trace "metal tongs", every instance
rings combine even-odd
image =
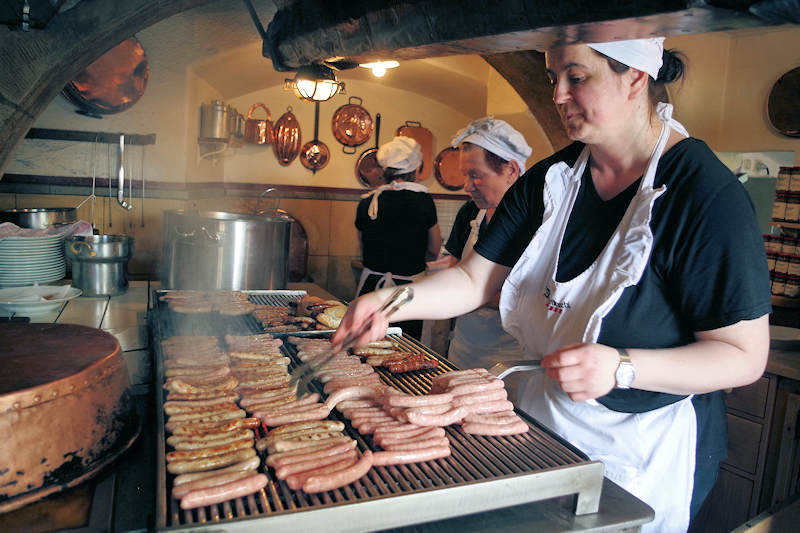
[[[541,365],[541,360],[513,360],[496,363],[489,369],[489,373],[501,379],[513,373],[520,372],[532,372],[537,373],[546,371]]]
[[[354,333],[350,332],[338,346],[333,346],[329,351],[292,370],[289,384],[290,388],[296,384],[301,391],[305,390],[312,378],[316,375],[341,351],[352,347],[355,340],[369,330],[372,326],[372,317],[365,325]],[[409,287],[399,287],[390,297],[377,312],[388,318],[404,305],[413,299],[414,291]]]

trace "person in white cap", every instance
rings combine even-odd
[[[559,45],[546,51],[547,73],[554,86],[553,100],[572,144],[536,164],[509,189],[473,252],[456,266],[414,283],[414,299],[399,310],[395,318],[446,318],[477,308],[502,288],[500,311],[504,329],[517,338],[529,359],[540,359],[545,374],[530,375],[521,385],[518,406],[591,457],[604,463],[606,476],[651,505],[655,518],[642,531],[685,532],[714,482],[727,443],[724,389],[748,385],[763,376],[769,349],[770,286],[764,244],[751,200],[741,184],[702,141],[692,138],[671,116],[672,106],[654,100],[656,86],[682,77],[684,65],[679,55],[664,49],[662,37],[609,43]],[[386,319],[377,311],[392,291],[380,291],[354,301],[333,339],[334,343],[369,322],[369,331],[356,340],[361,345],[385,333]]]
[[[438,258],[442,241],[435,204],[426,187],[414,182],[418,168],[422,165],[422,153],[420,145],[413,139],[403,136],[399,136],[379,147],[376,156],[377,162],[384,170],[384,178],[387,183],[363,195],[357,209],[355,225],[358,230],[362,250],[363,268],[356,292],[357,296],[382,288],[409,283],[423,275],[427,261]],[[405,332],[419,340],[422,330],[422,321],[415,320],[396,323]]]
[[[451,145],[459,150],[459,167],[466,180],[464,188],[472,198],[459,209],[445,247],[455,261],[464,259],[472,250],[479,237],[485,230],[504,194],[526,169],[526,162],[532,151],[522,135],[505,121],[489,116],[475,120],[458,132],[452,140]],[[499,294],[484,305],[457,318],[447,358],[460,368],[490,367],[499,362],[523,359],[523,353],[516,339],[503,330],[498,307]],[[506,383],[510,398],[515,398],[515,388],[511,382]]]

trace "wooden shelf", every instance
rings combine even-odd
[[[119,140],[122,133],[96,132],[89,131],[31,128],[25,138],[35,139],[61,140],[83,142],[94,142],[108,144],[119,144]],[[156,143],[156,134],[125,134],[125,145],[151,145]]]
[[[798,229],[800,229],[800,223],[783,222],[771,221],[769,223],[770,226],[783,227]]]
[[[793,308],[800,308],[800,298],[790,298],[781,296],[771,295],[771,301],[773,305],[778,307]]]

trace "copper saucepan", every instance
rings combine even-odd
[[[315,111],[314,134],[313,140],[303,145],[300,154],[300,160],[303,166],[310,170],[314,173],[323,168],[328,164],[330,157],[330,152],[326,144],[318,139],[319,109],[319,102],[315,102]]]
[[[288,107],[286,112],[274,123],[274,131],[273,150],[280,165],[287,166],[299,155],[302,144],[302,137],[299,123],[292,111],[291,107]]]
[[[370,188],[374,188],[384,184],[383,173],[383,168],[378,164],[377,157],[377,153],[379,145],[379,137],[381,116],[378,112],[376,115],[375,139],[376,139],[375,147],[365,150],[360,156],[356,164],[355,171],[356,177],[363,186]]]
[[[464,174],[460,171],[459,164],[459,148],[447,147],[440,152],[436,157],[433,164],[435,176],[438,182],[445,188],[451,190],[458,190],[463,188],[466,180]]]
[[[367,141],[371,134],[373,125],[372,118],[368,111],[361,104],[362,100],[354,96],[349,98],[349,103],[338,108],[334,113],[332,117],[332,131],[334,136],[343,146],[343,153],[354,154],[356,153],[355,147],[360,145]],[[359,103],[352,103],[357,100]]]

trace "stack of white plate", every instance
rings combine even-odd
[[[16,287],[48,282],[63,279],[66,273],[64,246],[64,238],[61,234],[38,237],[11,237],[0,240],[0,287]]]

